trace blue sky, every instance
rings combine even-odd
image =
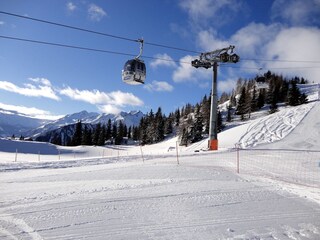
[[[219,67],[218,80],[219,94],[223,91],[230,92],[238,78],[254,78],[262,67],[262,72],[269,70],[288,76],[302,76],[313,82],[320,83],[320,0],[144,0],[107,0],[103,1],[91,0],[66,1],[36,0],[25,1],[17,0],[0,0],[0,11],[7,12],[133,39],[143,38],[147,42],[182,48],[198,52],[210,51],[234,45],[236,53],[242,58],[240,62]],[[51,118],[84,110],[96,112],[116,113],[120,111],[140,110],[145,113],[160,106],[164,113],[168,113],[188,103],[194,104],[210,93],[212,70],[196,69],[187,63],[199,56],[195,53],[146,45],[142,56],[173,60],[166,61],[144,58],[147,69],[146,84],[137,86],[126,85],[121,79],[121,71],[124,64],[130,57],[126,56],[58,47],[24,42],[0,38],[0,108],[16,111],[36,117]],[[0,13],[0,35],[125,53],[136,55],[139,51],[138,43],[83,32],[19,18]]]

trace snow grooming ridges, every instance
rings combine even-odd
[[[240,138],[239,143],[242,148],[247,148],[256,146],[260,144],[269,143],[281,140],[289,134],[302,120],[306,115],[313,107],[317,103],[311,103],[311,104],[294,107],[288,107],[280,112],[275,113],[253,121],[248,127],[246,133]]]
[[[1,239],[5,239],[1,237],[8,236],[12,239],[24,239],[41,240],[43,239],[37,232],[22,219],[16,218],[12,216],[8,215],[1,214],[0,217],[0,235]]]

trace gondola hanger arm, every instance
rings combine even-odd
[[[140,43],[140,50],[139,54],[135,57],[135,59],[139,59],[141,56],[143,52],[143,46],[144,42],[143,38],[139,39],[136,41]]]

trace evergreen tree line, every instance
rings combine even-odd
[[[93,126],[89,124],[84,124],[79,120],[75,125],[74,132],[71,138],[68,139],[64,144],[57,142],[53,138],[51,142],[55,144],[65,145],[69,146],[88,145],[104,146],[106,143],[118,145],[127,143],[127,139],[134,139],[134,132],[135,127],[128,127],[121,121],[117,123],[112,123],[109,118],[107,124],[103,124],[99,123]],[[62,138],[56,138],[59,140]]]
[[[76,124],[73,136],[67,144],[72,146],[83,145],[96,145],[100,146],[106,144],[126,144],[128,140],[135,141],[142,145],[147,144],[153,144],[164,140],[166,136],[173,135],[179,135],[180,145],[187,145],[191,143],[196,142],[208,136],[209,131],[210,117],[211,98],[205,95],[200,102],[193,105],[189,103],[166,116],[162,111],[160,106],[155,114],[152,110],[141,119],[139,125],[128,127],[121,122],[112,124],[110,119],[106,125],[98,124],[92,128],[85,125],[80,121]],[[279,102],[294,106],[308,102],[305,94],[301,94],[297,85],[307,83],[305,79],[297,77],[290,79],[286,79],[280,75],[277,75],[268,71],[264,75],[269,87],[265,89],[257,89],[254,78],[245,80],[240,78],[231,93],[222,93],[219,101],[219,105],[229,100],[227,111],[217,111],[217,124],[218,132],[222,130],[226,122],[231,122],[236,114],[243,120],[250,118],[251,113],[257,111],[268,104],[269,112],[273,113],[277,110]]]
[[[259,89],[256,85],[254,79],[246,80],[239,79],[236,87],[233,91],[229,98],[231,107],[235,107],[235,114],[240,116],[242,121],[243,120],[250,118],[252,112],[258,111],[263,107],[268,104],[269,108],[269,113],[273,113],[277,111],[279,103],[284,103],[291,106],[296,106],[307,102],[307,96],[303,93],[301,93],[297,85],[298,84],[304,84],[308,82],[303,78],[295,77],[291,79],[287,79],[280,75],[277,75],[268,71],[264,76],[269,87],[263,89]],[[237,101],[236,96],[239,96]]]

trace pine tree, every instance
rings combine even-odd
[[[238,103],[238,104],[236,112],[237,115],[241,115],[241,120],[244,120],[245,118],[245,114],[249,113],[250,107],[249,105],[248,107],[248,99],[247,92],[245,87],[243,87],[241,93]]]
[[[125,131],[124,130],[124,125],[122,121],[120,121],[119,124],[117,134],[115,138],[115,145],[120,145],[122,143]]]
[[[279,102],[286,102],[288,101],[287,97],[288,99],[289,82],[285,80],[283,80],[281,86],[279,96]]]
[[[203,118],[202,114],[200,110],[200,106],[198,104],[195,108],[195,117],[193,126],[192,130],[193,130],[192,136],[193,134],[192,141],[192,142],[196,142],[202,139],[203,125]]]
[[[165,135],[169,135],[169,134],[173,133],[173,114],[170,114],[168,118],[165,119]]]
[[[58,145],[62,145],[60,134],[56,133],[55,133],[50,142],[53,144]]]
[[[210,116],[211,98],[207,98],[207,96],[205,95],[202,101],[201,106],[201,113],[203,118],[204,128],[204,133],[208,134],[209,133],[210,117]]]
[[[104,125],[102,125],[98,139],[97,144],[99,146],[103,146],[105,143],[106,130],[106,126]]]
[[[270,102],[269,112],[270,114],[275,113],[278,109],[278,104],[277,106],[278,98],[277,92],[276,90],[272,96],[271,103]]]
[[[269,81],[269,85],[266,96],[266,102],[267,104],[271,104],[273,97],[275,88],[275,84],[274,75]]]
[[[180,111],[178,108],[175,112],[175,126],[179,126],[180,120]]]
[[[116,123],[114,122],[112,125],[112,142],[113,144],[117,136],[118,131]]]
[[[217,114],[217,131],[220,132],[222,131],[224,127],[222,119],[222,115],[220,111],[218,111]]]
[[[181,136],[180,144],[178,145],[183,146],[187,146],[188,144],[188,138],[187,134],[188,136],[187,129],[185,128],[183,128]]]
[[[155,142],[159,142],[163,140],[164,138],[164,133],[165,131],[164,126],[165,128],[164,120],[164,116],[163,118],[161,107],[159,107],[155,116],[154,122],[153,127],[154,125],[154,139],[153,143]]]
[[[134,141],[138,141],[139,139],[139,127],[137,127],[133,126],[132,129],[132,138]]]
[[[95,128],[93,135],[93,139],[92,141],[93,145],[98,145],[99,141],[99,137],[101,133],[101,123],[98,123]]]
[[[301,94],[299,88],[297,86],[297,82],[298,81],[294,80],[292,81],[291,82],[291,86],[288,92],[288,105],[292,106],[296,106],[300,104]]]
[[[127,138],[130,139],[132,138],[132,127],[130,126],[127,133]]]
[[[81,144],[84,145],[92,145],[92,137],[91,130],[88,129],[87,125],[85,125],[84,128],[82,136]]]
[[[147,144],[151,144],[154,143],[155,137],[155,118],[152,108],[147,116],[145,120],[146,128],[146,142]]]
[[[258,101],[256,88],[254,85],[252,93],[251,104],[250,109],[251,107],[251,112],[254,112],[258,110]]]
[[[148,139],[147,138],[147,119],[148,118],[144,117],[142,119],[141,117],[139,128],[139,136],[140,144],[143,145],[147,144]]]
[[[219,99],[220,104],[222,104],[229,100],[230,97],[228,93],[224,92],[223,92],[220,97],[220,101]]]
[[[123,138],[127,137],[128,135],[128,129],[126,125],[126,124],[123,123]]]
[[[233,107],[237,106],[236,105],[236,93],[233,89],[231,96],[230,97],[230,105]]]
[[[299,102],[300,104],[304,104],[308,102],[308,99],[305,93],[302,93],[299,99]]]
[[[231,122],[232,120],[232,107],[230,103],[227,108],[227,122]]]
[[[82,124],[80,120],[76,123],[75,130],[74,134],[72,138],[72,143],[70,143],[74,146],[77,146],[81,144],[82,136]]]
[[[257,106],[260,110],[265,104],[265,89],[261,89],[260,88],[258,97],[257,102]]]
[[[107,123],[106,130],[106,140],[110,140],[112,136],[112,123],[110,118]]]

